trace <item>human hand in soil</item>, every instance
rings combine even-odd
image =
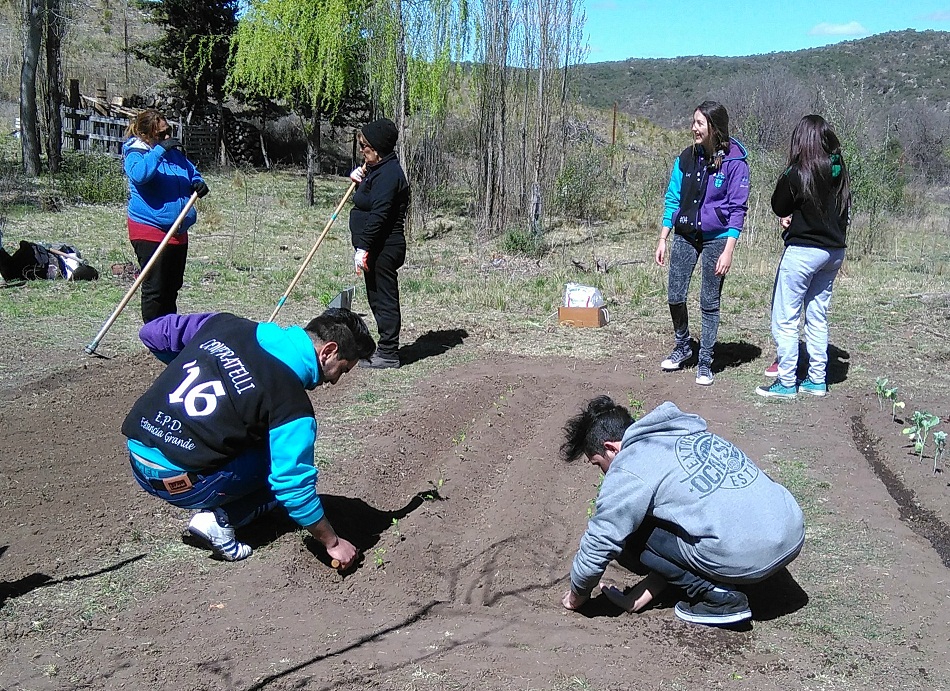
[[[655,573],[651,573],[634,587],[623,590],[616,585],[608,581],[600,581],[600,587],[603,594],[611,603],[627,612],[638,612],[645,608],[667,585],[665,579]]]
[[[327,547],[327,553],[333,559],[339,561],[339,570],[346,570],[353,562],[357,558],[358,553],[354,545],[348,541],[342,538],[338,538],[338,542],[332,547]]]
[[[564,595],[562,599],[562,604],[566,609],[574,611],[581,607],[589,598],[589,596],[584,596],[576,594],[571,590],[568,590]]]

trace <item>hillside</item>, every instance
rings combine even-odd
[[[944,110],[950,109],[950,32],[904,30],[814,49],[732,58],[697,56],[668,59],[639,59],[589,64],[578,67],[577,94],[580,101],[593,107],[608,108],[616,102],[624,112],[649,117],[663,125],[682,120],[684,110],[717,93],[744,83],[757,84],[771,77],[783,83],[791,78],[805,85],[838,85],[861,90],[880,100],[881,104],[923,100]]]

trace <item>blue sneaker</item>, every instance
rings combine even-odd
[[[828,392],[827,386],[824,382],[818,383],[807,378],[799,383],[799,389],[801,392],[816,396],[826,396]]]
[[[777,380],[767,387],[763,386],[757,387],[755,391],[758,395],[765,397],[790,398],[795,398],[797,395],[797,388],[793,386],[789,387],[784,385],[778,380]]]

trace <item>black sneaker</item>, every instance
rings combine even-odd
[[[388,356],[376,352],[371,358],[360,360],[358,364],[359,367],[375,369],[400,368],[401,364],[398,356]]]
[[[679,370],[684,363],[692,357],[692,347],[688,343],[683,345],[678,345],[674,348],[669,357],[661,362],[661,369],[668,371],[674,371]]]
[[[675,606],[674,613],[680,619],[693,623],[715,626],[734,624],[751,618],[752,614],[747,597],[741,592],[717,587],[703,595],[699,601],[693,604],[681,601]]]

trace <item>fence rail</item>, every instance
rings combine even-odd
[[[63,110],[63,147],[68,150],[103,153],[117,158],[121,157],[123,143],[127,140],[126,132],[130,121],[128,117],[113,117],[101,115],[92,110],[65,106]],[[190,125],[169,119],[168,123],[172,131],[172,135],[180,139],[190,160],[199,167],[214,165],[217,149],[217,131],[213,126],[202,124]]]

